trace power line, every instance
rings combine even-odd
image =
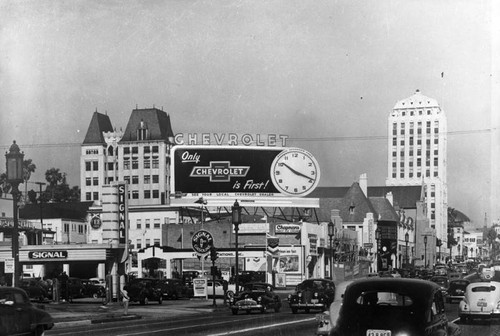
[[[296,138],[292,137],[288,138],[288,141],[321,142],[328,142],[351,141],[367,141],[386,140],[390,137],[386,135],[368,135],[366,136],[349,136],[341,137],[343,136],[329,137],[318,137]],[[21,144],[22,148],[48,148],[71,147],[81,147],[83,143],[49,143],[47,144]],[[449,131],[445,133],[449,136],[478,134],[491,133],[494,129],[489,128],[487,129],[470,130],[454,131]],[[11,144],[7,145],[0,145],[0,148],[6,149],[10,148]]]

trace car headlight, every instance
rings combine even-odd
[[[299,292],[298,295],[299,298],[302,297],[302,293]]]
[[[257,300],[259,302],[263,301],[262,300],[262,298],[260,295]]]
[[[318,298],[316,297],[318,297],[318,293],[316,291],[314,294],[314,297]]]

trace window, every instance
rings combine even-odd
[[[154,199],[158,199],[159,197],[159,190],[153,190],[153,197]]]
[[[129,160],[125,160],[123,164],[125,170],[126,168],[127,170],[130,169],[130,162]]]
[[[93,192],[93,199],[95,200],[99,200],[99,193],[97,192]]]
[[[130,154],[130,147],[124,147],[124,154]]]
[[[158,153],[159,151],[159,147],[157,146],[152,146],[152,152],[154,153]]]
[[[68,233],[70,229],[69,226],[69,224],[68,223],[64,223],[63,226],[63,231],[66,233]]]
[[[144,152],[145,153],[150,153],[150,147],[148,146],[144,146],[144,150],[143,148]]]
[[[405,141],[403,140],[401,140],[400,143],[401,146],[404,146],[405,145]]]
[[[410,145],[414,145],[414,138],[412,137],[409,138],[409,143]]]
[[[99,178],[98,177],[94,177],[93,180],[93,185],[95,186],[99,185]]]
[[[137,239],[136,242],[136,247],[137,249],[141,249],[142,247],[142,241],[141,239]]]
[[[114,164],[113,162],[109,162],[107,165],[107,169],[110,171],[114,170]]]
[[[150,162],[149,158],[144,158],[144,160],[143,164],[145,169],[149,169],[151,166],[151,160]]]
[[[150,239],[146,239],[146,247],[148,247],[152,244],[150,244]]]
[[[145,228],[148,229],[150,228],[150,219],[145,219]]]
[[[138,161],[137,159],[133,159],[132,162],[132,169],[138,169]]]
[[[149,175],[145,175],[144,178],[144,184],[150,184],[151,182],[151,176]]]
[[[87,171],[91,171],[91,163],[90,161],[86,161],[85,164],[85,170]]]
[[[150,199],[151,197],[151,191],[149,190],[144,190],[144,198],[146,199]]]
[[[157,159],[153,159],[152,163],[152,167],[153,169],[158,168],[159,168],[159,159],[155,158]]]
[[[397,138],[394,137],[393,140],[393,146],[396,146],[397,144]]]
[[[138,184],[139,182],[139,176],[132,176],[132,184]]]
[[[132,199],[137,199],[139,198],[139,194],[138,190],[133,190],[132,193]]]
[[[94,171],[98,171],[99,169],[98,161],[93,161],[92,163],[93,169]]]
[[[160,239],[154,239],[154,246],[158,246],[159,248],[160,244]]]
[[[138,154],[138,148],[139,147],[135,146],[133,147],[132,148],[132,153],[134,154]]]
[[[160,219],[158,218],[156,219],[154,219],[154,228],[160,228]]]
[[[92,199],[91,192],[86,192],[86,201],[91,201]]]
[[[153,183],[159,183],[159,175],[153,175],[152,178]]]
[[[88,177],[86,179],[86,186],[91,186],[91,179],[92,178]]]
[[[124,181],[128,184],[130,184],[130,176],[124,176]]]
[[[136,219],[136,227],[137,229],[141,229],[142,228],[142,224],[141,219]]]

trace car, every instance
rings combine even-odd
[[[335,292],[334,299],[330,305],[329,309],[323,312],[316,315],[316,319],[318,323],[316,333],[316,335],[329,335],[332,326],[336,325],[336,321],[338,317],[344,294],[345,290],[354,280],[348,280],[339,283],[335,288]]]
[[[224,290],[224,281],[222,280],[216,280],[215,283],[215,296],[218,297],[224,297],[224,295],[228,298],[233,297],[236,290],[235,284],[230,284],[226,282],[227,288],[226,293]],[[213,281],[208,279],[207,284],[207,291],[208,297],[213,297]]]
[[[356,336],[378,335],[382,336],[395,335],[404,335],[408,336],[421,335],[433,336],[442,335],[460,335],[461,331],[458,325],[448,321],[445,310],[445,302],[439,286],[432,282],[419,279],[401,278],[365,278],[353,281],[345,290],[339,313],[330,335],[337,336],[345,335]]]
[[[465,322],[470,319],[477,318],[489,318],[500,317],[500,282],[492,281],[485,281],[483,282],[479,282],[471,283],[467,286],[463,300],[459,304],[459,316],[461,321]]]
[[[432,277],[429,280],[439,285],[444,296],[446,299],[447,294],[448,294],[447,290],[449,285],[449,281],[448,277],[444,276],[436,276],[436,275]]]
[[[99,285],[103,287],[106,287],[106,283],[105,279],[96,277],[91,278],[89,280],[93,283],[97,285]]]
[[[274,292],[275,288],[274,286],[268,283],[258,282],[251,282],[243,285],[243,291],[233,297],[229,298],[229,306],[232,314],[237,315],[241,310],[249,314],[253,311],[258,311],[264,314],[268,309],[272,309],[276,312],[279,312],[282,305],[281,298]]]
[[[51,329],[54,325],[53,319],[49,313],[44,310],[42,305],[34,305],[30,300],[27,293],[23,289],[14,287],[0,287],[0,336],[8,335],[21,334],[41,335],[47,330]]]
[[[145,305],[149,303],[149,301],[156,301],[160,304],[164,303],[163,302],[163,295],[159,283],[159,279],[149,278],[137,278],[129,281],[127,285],[127,291],[131,302],[138,302],[142,305]]]
[[[299,310],[303,310],[307,313],[313,310],[318,310],[323,311],[329,308],[330,305],[334,298],[335,292],[335,285],[332,280],[316,278],[312,278],[303,281],[296,286],[294,293],[288,296],[289,305],[291,309],[292,313],[296,314]]]
[[[25,290],[31,300],[35,300],[41,302],[45,301],[52,298],[52,288],[48,284],[48,283],[38,278],[24,278],[20,280],[19,287]]]
[[[175,279],[172,278],[168,279],[162,279],[157,282],[161,290],[162,294],[164,298],[174,299],[174,300],[179,298],[186,297],[190,297],[190,290],[188,286],[180,279]]]
[[[466,289],[470,282],[468,280],[464,279],[456,279],[450,281],[447,292],[446,301],[451,304],[453,300],[462,300],[464,297]]]
[[[82,284],[83,288],[83,297],[101,298],[105,297],[106,293],[105,287],[89,279],[81,279]]]

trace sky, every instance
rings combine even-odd
[[[108,113],[114,127],[124,129],[133,108],[161,108],[170,115],[174,133],[230,132],[235,133],[284,134],[290,137],[288,145],[303,148],[315,155],[321,167],[321,186],[349,186],[366,172],[370,186],[384,186],[387,175],[387,140],[388,116],[396,102],[414,94],[418,88],[422,94],[437,100],[448,117],[448,204],[468,215],[475,224],[482,226],[490,211],[492,106],[492,40],[495,35],[491,0],[399,0],[377,1],[343,0],[224,1],[154,0],[146,1],[76,0],[72,1],[0,0],[0,123],[0,149],[6,152],[14,140],[38,168],[30,181],[44,181],[44,172],[53,167],[67,173],[69,186],[79,185],[80,147],[94,112]]]

